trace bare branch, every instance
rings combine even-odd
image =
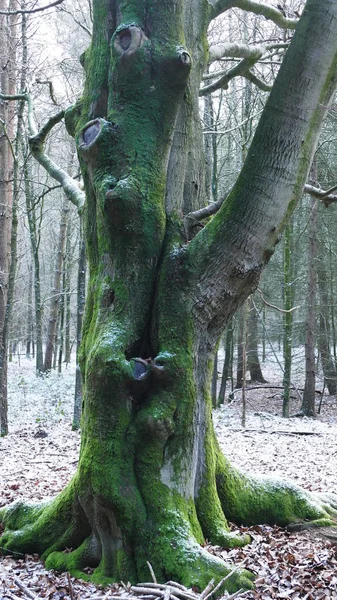
[[[9,100],[26,100],[28,109],[28,124],[30,136],[29,143],[30,149],[32,154],[39,164],[46,170],[48,174],[61,184],[64,192],[69,200],[81,211],[85,202],[85,193],[80,189],[76,180],[54,162],[46,153],[44,149],[44,144],[47,136],[53,127],[63,119],[65,111],[61,111],[50,118],[39,131],[35,121],[31,95],[28,93],[13,95],[12,96],[0,94],[0,99]]]
[[[83,29],[87,35],[91,38],[92,34],[91,30],[82,22],[77,19],[72,12],[68,10],[64,7],[60,7],[60,12],[63,12],[69,15],[77,25]]]
[[[221,88],[224,89],[228,89],[229,81],[235,77],[239,76],[243,76],[255,63],[259,59],[255,58],[245,58],[236,65],[216,81],[212,83],[201,88],[199,92],[199,96],[204,96],[217,90]]]
[[[34,9],[20,9],[13,11],[6,11],[0,10],[0,14],[5,15],[12,16],[10,15],[27,14],[31,14],[43,11],[58,5],[62,4],[65,0],[55,0],[55,1],[45,6],[36,8]]]
[[[270,92],[273,86],[269,84],[268,84],[262,79],[258,77],[253,73],[249,70],[242,74],[243,78],[244,77],[262,91],[266,92]]]
[[[263,293],[258,287],[257,290],[259,293],[262,300],[265,305],[279,312],[284,314],[287,313],[291,313],[299,308],[299,306],[295,306],[290,309],[283,309],[275,305],[270,303],[264,298]]]
[[[53,83],[51,80],[44,80],[36,79],[36,83],[39,84],[44,85],[48,85],[49,87],[49,91],[50,97],[54,105],[59,106],[59,104],[56,99],[54,92],[54,88]]]
[[[193,228],[199,225],[202,220],[206,218],[215,214],[220,208],[228,196],[232,188],[223,194],[224,195],[218,200],[198,210],[189,213],[185,216],[184,221],[185,228],[187,239],[190,239],[190,235]]]
[[[263,108],[251,116],[245,119],[239,123],[232,127],[228,129],[222,130],[216,129],[218,130],[207,130],[203,131],[203,135],[211,134],[214,135],[225,135],[234,131],[235,131],[247,123],[257,118],[263,112]]]
[[[309,184],[306,184],[303,191],[317,199],[321,200],[326,207],[333,203],[337,203],[337,195],[332,193],[337,190],[337,185],[332,187],[328,190],[323,190]]]
[[[268,20],[270,20],[283,29],[295,29],[299,19],[288,18],[278,9],[265,3],[254,0],[209,0],[209,3],[213,6],[210,14],[210,21],[231,8],[237,8],[263,16]]]
[[[211,63],[222,58],[255,58],[258,60],[263,57],[263,55],[274,50],[289,48],[289,43],[285,43],[271,44],[262,44],[251,46],[241,43],[221,43],[210,46],[209,51],[209,63]]]

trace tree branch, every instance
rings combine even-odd
[[[268,49],[267,45],[260,45],[252,47],[246,44],[238,43],[221,43],[214,45],[210,46],[209,51],[209,57],[208,62],[211,63],[222,58],[228,57],[229,58],[253,58],[257,60],[261,58],[263,54],[265,54]]]
[[[209,50],[209,64],[223,58],[238,58],[247,59],[247,62],[242,61],[237,65],[228,71],[223,70],[216,72],[204,75],[203,80],[213,79],[218,77],[217,81],[201,88],[200,95],[204,95],[221,88],[226,89],[230,80],[236,76],[242,76],[250,81],[260,89],[267,92],[271,91],[272,86],[267,84],[264,80],[258,77],[249,70],[252,66],[272,50],[289,47],[289,43],[271,44],[270,45],[262,44],[250,48],[247,44],[235,43],[224,43],[211,46]]]
[[[303,191],[317,199],[321,200],[326,207],[333,203],[337,202],[337,195],[332,193],[337,190],[337,185],[332,187],[328,190],[323,190],[309,184],[306,184]]]
[[[220,208],[225,200],[228,196],[232,188],[223,194],[224,195],[218,200],[198,210],[189,213],[185,216],[184,221],[185,228],[187,239],[190,239],[191,232],[195,226],[200,225],[200,221],[206,218],[215,214]]]
[[[36,83],[43,85],[48,85],[50,97],[52,101],[55,106],[59,106],[59,104],[56,99],[54,92],[54,88],[53,83],[51,80],[44,80],[36,79]]]
[[[238,76],[245,76],[245,74],[255,63],[259,59],[250,57],[251,58],[245,58],[236,65],[216,81],[208,85],[202,87],[199,92],[199,96],[204,96],[213,92],[221,88],[224,89],[228,89],[228,85],[231,79]]]
[[[26,100],[28,109],[28,126],[30,135],[29,142],[30,149],[32,154],[37,161],[47,172],[53,178],[60,183],[67,198],[81,211],[85,202],[85,193],[80,189],[76,180],[60,167],[48,156],[44,150],[44,144],[47,136],[55,125],[63,119],[64,115],[64,111],[62,110],[48,120],[39,131],[37,127],[34,116],[32,100],[30,93],[24,93],[16,95],[8,95],[0,94],[0,99],[12,101],[13,100]]]
[[[287,309],[282,309],[279,307],[275,305],[268,302],[264,297],[262,292],[258,287],[257,290],[259,293],[262,300],[265,305],[279,312],[284,314],[289,313],[291,313],[299,308],[299,306],[295,306],[290,309],[286,310]]]
[[[61,4],[65,1],[63,0],[55,0],[55,1],[45,6],[33,9],[20,9],[13,11],[8,11],[0,10],[0,14],[8,16],[22,14],[31,14],[43,11],[45,10]]]
[[[270,92],[273,86],[269,84],[268,85],[265,81],[258,77],[249,70],[241,75],[253,84],[262,91],[266,92]]]
[[[284,49],[289,48],[289,43],[267,44],[261,44],[253,46],[249,46],[248,44],[236,43],[221,43],[210,46],[209,51],[209,63],[228,57],[237,58],[253,58],[260,59],[265,54],[273,50]],[[210,74],[211,77],[214,74]]]
[[[270,20],[283,29],[295,29],[299,19],[288,18],[278,9],[265,3],[254,0],[208,0],[212,6],[210,17],[210,21],[231,8],[239,8],[246,11],[254,13],[254,14],[263,16],[268,20]]]
[[[61,7],[60,12],[63,12],[69,15],[78,26],[81,27],[90,38],[92,37],[92,31],[83,23],[77,19],[76,18],[71,11],[67,10],[65,7]]]

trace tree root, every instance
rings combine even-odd
[[[216,475],[218,493],[224,511],[228,519],[238,524],[251,525],[264,523],[275,524],[285,527],[291,525],[306,526],[310,523],[311,527],[332,526],[336,525],[337,511],[337,499],[335,495],[317,494],[309,492],[291,483],[276,479],[266,478],[250,477],[240,472],[229,464],[226,458],[219,451],[218,456]]]
[[[4,551],[8,550],[11,553],[38,553],[44,557],[56,550],[79,545],[88,534],[88,522],[76,498],[73,481],[55,499],[37,504],[31,503],[16,502],[0,510],[0,520],[6,528],[1,538],[1,546]]]

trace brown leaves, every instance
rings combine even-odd
[[[248,532],[254,541],[248,546],[240,549],[226,550],[216,549],[215,553],[226,561],[236,563],[244,560],[244,567],[257,573],[256,590],[246,593],[243,597],[249,600],[285,599],[294,600],[318,600],[330,598],[337,598],[337,545],[321,538],[319,530],[312,530],[299,534],[291,534],[278,527],[258,526],[251,528],[242,528],[242,532]]]

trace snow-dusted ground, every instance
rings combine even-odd
[[[33,500],[54,494],[63,487],[76,468],[80,434],[71,430],[75,373],[75,363],[63,369],[61,376],[55,372],[46,377],[35,377],[34,360],[16,357],[9,365],[9,436],[0,440],[0,505],[27,495]],[[225,454],[240,468],[250,473],[254,472],[291,479],[309,489],[320,491],[335,491],[337,482],[337,398],[324,396],[321,415],[317,419],[299,418],[281,419],[282,399],[281,390],[261,389],[247,391],[247,406],[246,429],[241,428],[241,393],[237,393],[232,403],[227,403],[214,413],[215,429]],[[272,360],[262,368],[268,383],[280,384],[282,377],[278,364]],[[300,403],[294,398],[290,412],[297,412]],[[298,386],[304,385],[302,380],[296,380]]]
[[[13,362],[9,363],[8,376],[8,397],[10,430],[13,432],[19,430],[24,426],[32,427],[54,424],[64,421],[70,422],[72,417],[75,374],[75,365],[73,361],[68,367],[63,366],[62,374],[53,371],[47,376],[37,377],[35,373],[35,360],[24,357],[14,357]]]
[[[63,488],[76,469],[80,438],[80,434],[71,430],[75,372],[73,363],[59,375],[53,372],[49,377],[37,378],[34,371],[34,362],[21,357],[20,364],[16,357],[9,367],[9,436],[0,439],[0,506],[20,498],[38,500],[55,494]],[[241,428],[241,398],[239,392],[232,403],[227,403],[213,414],[216,430],[223,450],[233,463],[249,473],[254,472],[291,479],[309,489],[335,491],[337,476],[337,446],[336,433],[337,405],[336,398],[324,397],[321,415],[316,419],[297,418],[286,420],[281,418],[282,401],[281,390],[271,389],[247,390],[247,406],[246,429]],[[208,549],[228,562],[243,565],[257,574],[256,590],[238,596],[253,600],[269,600],[278,598],[322,600],[337,598],[337,556],[335,543],[302,534],[290,534],[276,527],[259,526],[248,530],[253,542],[242,549],[225,550],[217,547]],[[11,599],[29,597],[17,586],[21,581],[40,598],[59,600],[112,597],[118,586],[114,585],[102,594],[102,590],[92,584],[46,571],[36,555],[26,557],[19,560],[0,556],[0,598]],[[271,360],[263,369],[265,378],[276,386],[282,381],[282,374],[276,362]],[[291,412],[298,411],[299,401],[293,400]],[[304,382],[297,376],[295,385],[302,386]]]
[[[75,366],[72,362],[60,375],[54,371],[49,376],[37,377],[35,373],[34,361],[21,356],[19,362],[16,356],[9,365],[8,380],[9,435],[0,439],[0,506],[17,499],[26,497],[32,500],[39,500],[47,496],[54,495],[64,487],[76,468],[80,438],[80,433],[71,431],[74,392]]]
[[[227,457],[241,469],[250,473],[257,473],[292,480],[310,490],[336,492],[337,481],[337,398],[324,395],[320,415],[315,419],[303,417],[303,418],[282,419],[282,389],[260,389],[246,391],[247,410],[245,430],[241,425],[242,407],[241,392],[236,393],[232,403],[227,402],[214,413],[215,428],[222,448]],[[282,385],[282,372],[275,359],[262,366],[263,374],[269,385]],[[300,409],[300,402],[295,393],[290,402],[290,414],[294,414]],[[294,385],[300,389],[304,384],[303,374],[297,373]],[[299,349],[296,353],[298,360],[303,357],[303,350]],[[316,389],[321,390],[323,385],[318,378]],[[316,396],[317,407],[320,401],[320,396]]]

